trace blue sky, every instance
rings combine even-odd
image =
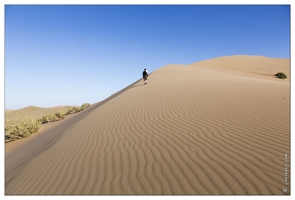
[[[92,104],[101,101],[140,78],[144,67],[150,72],[169,64],[187,64],[216,57],[232,55],[259,55],[269,57],[290,58],[290,6],[248,5],[238,5],[234,6],[222,5],[139,5],[135,6],[119,5],[114,6],[100,5],[41,5],[37,6],[21,5],[5,5],[5,46],[4,50],[5,56],[4,70],[5,80],[5,109],[17,109],[29,106],[51,107],[61,105],[80,105],[87,102]]]

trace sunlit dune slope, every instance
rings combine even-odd
[[[168,65],[155,71],[149,76],[147,86],[141,80],[119,95],[96,108],[68,128],[53,142],[25,164],[13,173],[6,174],[5,194],[199,194],[289,194],[289,188],[284,192],[284,178],[290,179],[289,173],[284,177],[285,166],[290,152],[290,107],[289,82],[279,81],[274,78],[268,79],[229,72],[226,70],[252,73],[256,73],[256,61],[247,60],[244,56],[229,58],[233,60],[225,64],[221,61],[228,58],[220,58],[202,62],[190,66],[176,65]],[[269,67],[276,71],[277,63],[285,63],[284,59],[268,59],[262,57],[258,60],[267,60],[265,64],[261,61],[259,65],[268,74],[272,73]],[[227,70],[214,69],[219,67]],[[241,63],[237,67],[234,63]]]

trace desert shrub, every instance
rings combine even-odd
[[[61,111],[59,112],[57,112],[53,114],[51,114],[44,116],[40,119],[42,123],[42,124],[50,122],[59,121],[65,118],[65,115],[68,113]]]
[[[288,77],[284,74],[286,73],[280,72],[274,75],[276,76],[276,77],[280,79],[285,79]]]
[[[75,106],[71,107],[68,111],[61,111],[51,114],[46,115],[38,119],[34,119],[30,118],[28,120],[24,120],[18,123],[13,126],[9,126],[5,127],[5,142],[8,142],[27,137],[34,133],[35,133],[40,129],[41,125],[42,124],[50,122],[58,121],[64,119],[66,115],[79,112],[91,106],[90,105],[89,103],[84,103],[81,107]]]
[[[70,109],[67,111],[67,115],[74,113],[72,109]]]
[[[15,127],[11,128],[10,126],[9,128],[5,128],[5,142],[13,141],[19,138],[21,138],[16,134],[17,135],[13,134],[16,133]]]
[[[90,105],[89,103],[85,103],[81,105],[83,106],[80,107],[80,110],[83,110],[91,106]]]
[[[83,103],[85,104],[81,104],[83,105],[79,107],[80,106],[74,106],[69,109],[66,113],[66,115],[76,113],[82,111],[87,108],[91,106],[90,105],[89,103]]]
[[[54,114],[50,114],[43,116],[41,119],[41,120],[43,124],[46,123],[56,121],[56,115]]]
[[[46,123],[50,121],[50,116],[48,115],[44,116],[40,119],[42,120],[42,124]]]
[[[61,120],[65,118],[66,112],[57,112],[53,115],[55,115],[55,121],[57,121]]]
[[[81,112],[80,107],[77,106],[73,106],[72,108],[68,110],[67,114],[74,114],[72,113],[80,112],[80,110]]]
[[[40,120],[36,120],[30,119],[29,120],[24,122],[23,124],[24,130],[24,135],[25,133],[27,137],[28,136],[36,132],[40,129],[41,125],[41,121]]]
[[[7,129],[5,129],[5,141],[12,141],[20,138],[24,138],[27,137],[36,132],[40,129],[41,125],[41,120],[29,119],[27,120],[22,122],[18,124],[13,128]]]

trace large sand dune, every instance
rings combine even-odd
[[[264,78],[268,77],[273,78],[275,74],[279,72],[284,72],[290,78],[290,59],[275,58],[271,58],[260,56],[258,56],[234,55],[236,56],[225,56],[193,63],[192,66],[202,66],[207,68],[205,69],[223,70],[227,70],[227,72],[243,74],[244,75],[251,74],[252,76],[255,75],[263,76]],[[291,79],[285,79],[285,81],[289,81]]]
[[[255,68],[255,74],[233,73],[226,70],[215,69],[216,61],[213,67],[208,67],[199,63],[188,66],[170,65],[158,69],[149,76],[148,85],[143,85],[142,81],[137,82],[105,102],[95,105],[71,119],[67,119],[57,126],[33,137],[24,144],[16,145],[18,141],[6,144],[6,177],[5,194],[11,194],[290,194],[289,185],[285,186],[285,164],[289,162],[290,148],[290,88],[289,81],[279,80],[273,77],[257,76],[257,72],[262,73],[270,73],[263,67],[259,70]],[[226,66],[227,59],[223,59],[218,63]],[[290,173],[286,173],[288,184],[290,179]],[[247,65],[240,67],[247,72]],[[268,66],[261,59],[261,65]],[[283,191],[284,186],[288,191]]]

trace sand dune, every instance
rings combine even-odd
[[[266,77],[270,77],[273,78],[273,75],[279,72],[284,72],[290,78],[290,59],[275,58],[271,58],[260,56],[234,55],[236,56],[226,56],[198,62],[192,64],[191,66],[201,66],[206,67],[207,70],[211,68],[215,70],[228,70],[227,72],[241,73],[245,74],[258,75]],[[282,81],[288,81],[291,79],[286,79]]]
[[[10,146],[10,150],[6,152],[6,180],[5,191],[6,195],[15,194],[177,194],[290,194],[289,185],[285,186],[284,179],[285,164],[290,161],[290,105],[289,82],[278,80],[272,77],[266,79],[262,77],[236,74],[204,66],[200,67],[196,65],[185,66],[179,65],[168,65],[155,71],[149,76],[148,85],[143,85],[142,81],[137,82],[113,97],[99,104],[95,104],[88,110],[38,135],[22,145]],[[229,59],[225,59],[218,64],[226,63]],[[290,173],[285,177],[290,181]],[[287,192],[282,191],[286,186]]]

